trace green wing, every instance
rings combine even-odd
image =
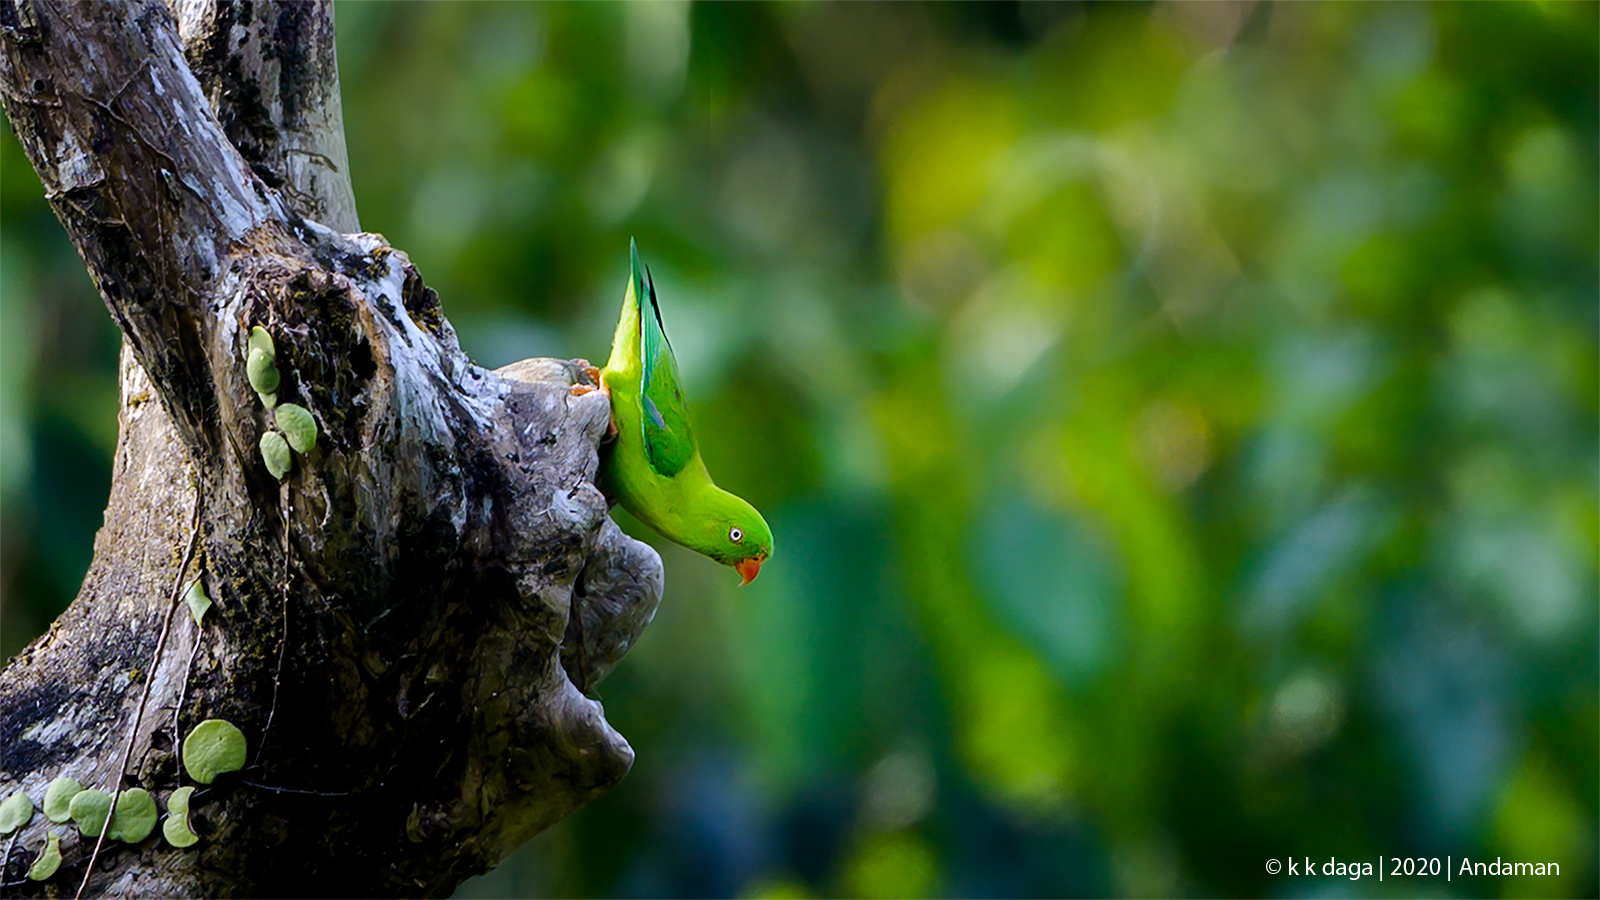
[[[634,264],[636,294],[646,299],[639,304],[642,375],[641,394],[643,413],[643,434],[648,458],[653,469],[664,477],[673,477],[685,467],[694,454],[695,445],[690,429],[686,402],[673,352],[664,332],[651,277],[646,269],[643,279],[639,277],[639,267],[636,254]]]

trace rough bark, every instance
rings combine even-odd
[[[167,0],[178,18],[179,32],[190,65],[227,136],[266,184],[278,190],[295,211],[344,234],[360,231],[355,201],[348,174],[333,22],[324,5],[305,2],[220,2],[216,0]]]
[[[175,14],[158,3],[0,3],[0,94],[8,117],[124,337],[120,429],[111,496],[91,567],[72,607],[0,674],[0,795],[21,789],[40,805],[47,782],[63,774],[108,791],[141,785],[160,798],[186,783],[174,746],[201,719],[228,718],[247,735],[247,768],[197,792],[192,816],[203,842],[175,851],[156,833],[139,844],[104,843],[87,894],[298,895],[445,894],[623,777],[633,752],[584,691],[616,664],[652,616],[662,583],[659,558],[618,531],[593,480],[608,410],[604,396],[569,394],[582,371],[570,361],[531,360],[488,373],[464,357],[436,298],[404,256],[375,234],[340,234],[357,222],[344,162],[329,4],[177,2]],[[283,382],[278,397],[311,410],[321,437],[280,484],[267,471],[256,447],[274,419],[246,380],[244,345],[253,324],[272,332]],[[37,814],[6,850],[3,875],[8,896],[74,894],[95,843]],[[48,829],[62,836],[63,868],[45,883],[23,878]],[[176,596],[198,576],[217,604],[197,626]]]

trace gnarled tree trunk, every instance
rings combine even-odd
[[[602,394],[570,395],[581,368],[567,361],[531,360],[488,373],[465,358],[437,300],[402,253],[358,228],[343,149],[330,3],[177,1],[173,4],[7,0],[0,4],[0,94],[10,121],[123,335],[120,430],[110,501],[89,572],[72,607],[0,675],[0,796],[21,789],[39,806],[47,783],[63,774],[106,791],[143,786],[160,800],[187,779],[175,744],[207,717],[231,720],[248,738],[246,768],[195,793],[196,847],[172,849],[157,831],[137,845],[106,840],[86,884],[90,894],[217,895],[445,894],[623,777],[633,753],[583,691],[620,659],[652,616],[663,582],[657,556],[618,531],[593,480],[609,407]],[[96,842],[39,815],[3,845],[7,895],[72,895],[83,880]],[[275,420],[247,379],[245,341],[258,324],[275,338],[280,400],[308,408],[321,436],[280,482],[267,471],[257,444]],[[48,830],[62,835],[62,870],[42,883],[24,877]],[[216,604],[198,625],[178,597],[197,577]]]

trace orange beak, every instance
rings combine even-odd
[[[749,584],[757,577],[763,560],[759,558],[748,558],[735,564],[734,568],[742,577],[741,587]]]

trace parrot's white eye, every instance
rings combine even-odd
[[[737,527],[732,527],[729,532],[729,540],[735,543],[741,543],[744,536],[742,530]]]

